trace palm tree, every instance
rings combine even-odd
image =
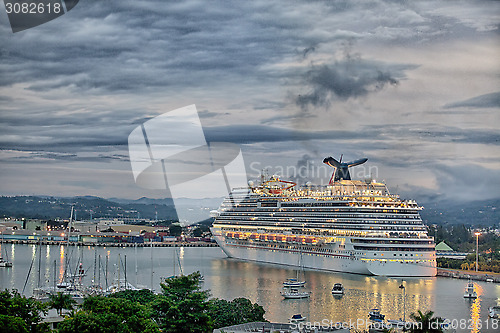
[[[417,313],[413,313],[409,316],[418,324],[414,327],[411,327],[410,330],[411,333],[436,333],[443,332],[441,325],[444,321],[444,319],[440,317],[434,317],[434,312],[430,310],[424,313],[420,310],[418,310]]]
[[[76,302],[69,294],[65,294],[61,292],[57,292],[56,294],[51,294],[49,297],[49,307],[57,310],[59,315],[61,316],[62,315],[62,311],[63,309],[72,310],[74,305]]]

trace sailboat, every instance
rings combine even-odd
[[[310,293],[305,291],[299,291],[298,289],[294,288],[290,288],[289,290],[285,290],[281,292],[281,295],[286,299],[297,299],[308,298],[310,297]]]
[[[295,288],[300,287],[304,287],[306,283],[306,281],[302,280],[299,279],[299,274],[300,270],[298,268],[296,274],[296,278],[289,278],[283,282],[283,286],[286,287],[291,287]],[[302,257],[302,253],[300,253],[299,260],[298,264],[299,268],[302,268],[302,263],[301,265]]]
[[[174,278],[179,276],[183,276],[183,272],[182,265],[180,260],[180,256],[177,251],[177,247],[174,247],[173,262],[173,275],[170,276],[163,279],[166,279],[164,280]],[[176,259],[177,261],[179,266],[179,270],[180,274],[178,275],[176,275]]]
[[[3,243],[3,234],[2,232],[1,244],[1,248],[4,249],[5,249],[5,259],[1,256],[1,252],[0,255],[0,267],[12,267],[13,263],[8,260],[8,254],[6,248],[4,248]]]
[[[125,254],[124,267],[124,278],[121,278],[120,273],[120,268],[122,263],[121,256],[119,253],[118,258],[118,279],[115,280],[114,283],[109,286],[106,290],[107,293],[113,293],[128,290],[140,290],[127,281],[127,265],[126,256]]]

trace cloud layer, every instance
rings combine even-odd
[[[500,3],[490,1],[434,2],[354,1],[293,2],[285,1],[214,1],[190,0],[179,2],[152,0],[124,1],[82,1],[69,13],[44,25],[14,34],[10,30],[6,13],[0,10],[0,158],[2,194],[28,193],[61,195],[146,196],[164,196],[139,190],[133,182],[127,155],[127,137],[134,128],[151,118],[186,105],[196,104],[207,140],[233,142],[241,145],[247,165],[255,160],[264,165],[296,165],[307,160],[321,161],[324,156],[345,154],[348,159],[369,156],[369,162],[380,166],[382,176],[390,183],[453,197],[480,182],[480,175],[467,183],[460,178],[460,171],[472,165],[484,178],[500,171],[499,129],[500,124],[499,73],[498,18]],[[499,189],[490,188],[489,196],[499,197]],[[434,172],[436,165],[441,166],[442,174]]]

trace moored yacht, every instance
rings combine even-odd
[[[333,295],[343,295],[344,293],[344,288],[342,284],[340,283],[335,283],[332,288],[332,291],[331,291]]]

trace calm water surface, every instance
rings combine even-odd
[[[311,299],[293,300],[283,300],[280,293],[284,279],[297,275],[293,268],[227,259],[219,248],[153,248],[145,247],[131,248],[44,246],[4,244],[1,254],[7,252],[9,258],[14,264],[12,268],[0,268],[0,288],[17,289],[29,296],[37,285],[53,286],[54,278],[59,282],[64,273],[65,262],[68,257],[73,271],[80,261],[87,274],[82,283],[90,285],[94,278],[106,287],[106,261],[107,265],[108,284],[119,277],[124,278],[126,257],[127,280],[137,286],[159,289],[160,279],[179,273],[179,266],[185,275],[199,270],[205,278],[203,289],[210,289],[213,296],[230,300],[239,297],[245,297],[263,306],[266,311],[266,319],[275,322],[287,322],[292,314],[300,313],[312,321],[355,322],[359,318],[365,320],[370,309],[377,307],[390,319],[402,318],[404,306],[402,291],[399,287],[401,279],[365,276],[342,273],[330,273],[306,270],[300,273],[307,281],[306,290],[311,291]],[[488,319],[488,307],[495,305],[500,301],[500,285],[491,283],[475,282],[479,297],[474,301],[463,299],[466,280],[439,278],[405,279],[406,293],[406,317],[419,309],[424,310],[431,309],[439,316],[473,327],[473,323],[481,323],[482,329],[457,329],[457,332],[500,332],[492,326],[492,321]],[[338,282],[342,283],[347,290],[342,297],[333,297],[330,292],[332,285]]]

